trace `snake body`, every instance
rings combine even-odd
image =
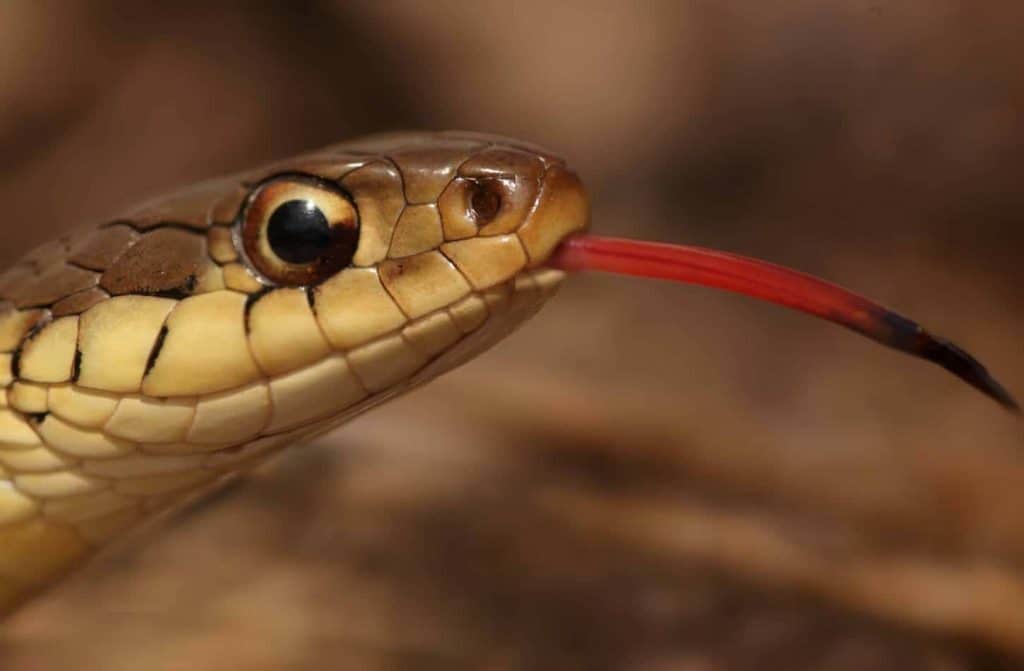
[[[559,286],[563,274],[542,265],[560,240],[588,225],[588,203],[580,183],[561,160],[542,149],[489,135],[445,132],[369,136],[241,174],[211,181],[135,207],[116,219],[76,231],[33,250],[0,276],[0,613],[7,612],[146,519],[255,466],[283,448],[319,434],[474,357],[535,313]],[[271,186],[294,200],[307,189],[334,189],[359,231],[343,264],[325,275],[301,273],[322,267],[265,259],[258,198],[270,198]],[[273,264],[279,265],[288,281],[274,280]],[[255,216],[256,243],[245,237]]]

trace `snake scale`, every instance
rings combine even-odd
[[[0,276],[0,614],[9,611],[74,568],[103,546],[154,515],[254,467],[284,447],[322,433],[381,402],[461,364],[515,329],[556,291],[565,273],[543,265],[560,240],[588,226],[589,206],[583,187],[564,162],[543,149],[483,134],[410,132],[369,136],[241,174],[214,180],[131,209],[120,217],[72,233],[33,250]]]

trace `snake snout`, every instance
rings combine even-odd
[[[567,238],[588,228],[590,224],[590,202],[583,183],[574,172],[561,165],[554,165],[548,169],[544,177],[537,205],[518,233],[527,252],[531,267],[545,264],[559,244]]]

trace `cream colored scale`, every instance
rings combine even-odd
[[[588,205],[577,177],[545,151],[500,138],[460,133],[405,133],[358,140],[156,200],[100,226],[74,233],[34,251],[0,277],[0,612],[8,611],[76,566],[97,549],[153,515],[254,466],[279,449],[330,429],[360,412],[463,363],[515,329],[556,291],[563,273],[541,266],[562,238],[587,226]]]

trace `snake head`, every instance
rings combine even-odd
[[[32,251],[0,276],[0,542],[5,570],[0,580],[0,615],[60,575],[98,547],[150,515],[256,465],[281,448],[327,430],[358,413],[462,363],[512,331],[553,295],[565,273],[546,264],[557,246],[588,223],[588,202],[577,177],[546,151],[504,139],[465,133],[406,133],[366,138],[203,184],[147,202],[116,219],[72,233]]]
[[[356,140],[237,175],[208,182],[137,207],[116,220],[33,253],[0,280],[0,297],[10,300],[8,318],[25,337],[11,337],[14,364],[31,382],[63,385],[74,394],[107,394],[117,407],[94,429],[154,452],[211,452],[288,442],[302,434],[322,431],[379,401],[428,380],[492,345],[537,311],[559,286],[565,273],[545,265],[559,243],[588,226],[589,203],[578,178],[548,151],[505,139],[468,133],[397,133]],[[60,336],[60,359],[33,355],[37,344]]]

